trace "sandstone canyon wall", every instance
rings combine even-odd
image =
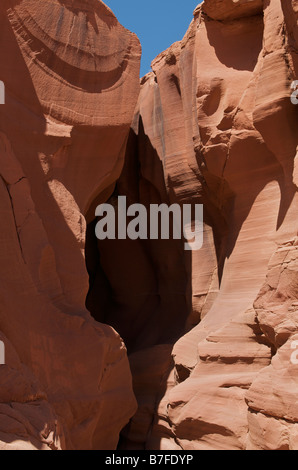
[[[120,26],[111,11],[99,0],[2,0],[0,37],[1,77],[6,86],[6,105],[0,107],[1,240],[0,251],[0,338],[6,346],[6,365],[0,367],[0,448],[115,449],[121,429],[120,449],[206,450],[223,449],[298,449],[298,366],[291,362],[293,341],[298,341],[297,216],[298,106],[291,104],[291,83],[298,78],[297,40],[298,0],[207,0],[197,7],[186,36],[152,61],[152,71],[138,83],[140,48],[137,38]],[[96,240],[94,210],[100,202],[111,202],[117,210],[117,195],[125,195],[129,203],[204,204],[204,244],[200,251],[186,252],[180,240]]]
[[[84,258],[85,228],[92,202],[103,193],[108,193],[121,172],[127,138],[139,91],[139,69],[141,50],[138,39],[119,24],[113,14],[102,2],[95,0],[52,0],[48,1],[24,0],[2,0],[0,7],[0,77],[6,88],[6,104],[0,107],[0,214],[0,339],[5,343],[6,365],[0,367],[0,449],[112,449],[116,447],[120,431],[135,411],[136,405],[124,343],[113,329],[95,322],[85,307],[88,279]]]
[[[204,244],[202,249],[189,255],[179,244],[148,241],[129,248],[138,264],[135,269],[146,266],[146,278],[139,276],[134,299],[131,290],[125,317],[130,319],[139,336],[131,343],[131,333],[118,317],[113,303],[106,308],[107,321],[116,328],[131,347],[130,360],[139,410],[122,433],[122,448],[171,449],[297,449],[297,365],[291,362],[293,340],[297,339],[297,186],[296,165],[298,137],[297,127],[298,107],[291,103],[291,84],[297,77],[297,2],[275,0],[235,1],[207,0],[194,11],[194,19],[184,38],[159,55],[152,63],[153,71],[142,79],[141,90],[128,145],[124,170],[117,186],[118,194],[126,195],[131,202],[154,203],[204,203]],[[118,274],[111,273],[103,256],[102,268],[112,286],[120,291]],[[120,250],[118,254],[127,285],[135,277]],[[144,307],[135,307],[141,296]],[[105,250],[99,245],[99,253]]]

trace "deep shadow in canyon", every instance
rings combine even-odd
[[[200,315],[193,313],[192,302],[192,252],[184,249],[185,240],[162,240],[160,236],[158,240],[129,240],[97,240],[95,232],[97,220],[88,223],[86,237],[86,264],[89,275],[90,287],[85,304],[95,320],[112,326],[122,337],[127,348],[132,372],[135,395],[138,399],[143,396],[145,389],[148,402],[141,404],[137,413],[123,432],[119,445],[120,449],[142,449],[148,440],[156,417],[156,411],[167,388],[167,381],[173,369],[172,348],[176,341],[186,334],[200,319]],[[115,186],[113,194],[105,201],[114,206],[117,220],[117,196],[127,196],[127,206],[136,203],[144,204],[149,215],[150,204],[182,204],[187,203],[204,205],[204,223],[212,227],[217,254],[218,277],[221,277],[225,257],[226,223],[213,203],[205,204],[208,196],[203,187],[201,192],[190,200],[178,200],[169,178],[166,185],[163,165],[145,131],[140,116],[137,133],[131,129],[128,141],[123,171]],[[134,434],[135,441],[131,442],[125,438]],[[159,441],[150,444],[159,449]],[[150,222],[148,218],[148,233],[150,233]],[[95,200],[103,200],[100,194]]]
[[[191,282],[189,278],[191,271],[191,253],[184,250],[184,240],[132,240],[128,238],[124,240],[97,240],[95,233],[96,219],[88,224],[86,239],[86,262],[90,283],[86,306],[96,320],[110,325],[116,329],[124,340],[129,353],[160,344],[173,344],[185,331],[185,327],[191,308]],[[144,130],[140,119],[139,133],[137,137],[132,129],[128,141],[124,169],[113,194],[107,202],[114,205],[117,213],[117,196],[127,196],[127,206],[137,203],[143,204],[149,213],[149,204],[171,204],[167,195],[164,179],[162,165]],[[151,165],[152,171],[151,180],[145,179],[142,175],[142,165],[146,165],[146,161]],[[148,232],[151,223],[148,219]],[[138,158],[142,151],[142,159]]]
[[[167,388],[167,379],[173,367],[172,346],[186,331],[186,324],[192,308],[191,268],[191,252],[184,250],[184,240],[149,240],[129,240],[97,240],[95,233],[96,219],[87,225],[86,242],[86,264],[89,275],[90,287],[86,301],[87,308],[97,321],[110,325],[121,335],[127,348],[133,379],[134,391],[138,402],[145,388],[147,392],[147,402],[145,406],[145,420],[143,406],[139,404],[139,410],[120,435],[119,449],[142,449],[152,429],[158,405]],[[117,196],[127,196],[127,206],[136,203],[142,203],[148,211],[150,204],[170,203],[166,190],[162,165],[149,139],[145,134],[140,117],[138,136],[132,129],[129,136],[124,167],[113,194],[107,202],[114,205],[117,216]],[[144,167],[148,164],[150,168],[150,178],[145,178],[143,174]],[[127,437],[132,433],[136,436],[135,441],[131,443]],[[150,229],[150,222],[148,218],[148,234]]]

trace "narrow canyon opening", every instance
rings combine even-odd
[[[201,312],[215,299],[216,293],[212,293],[212,282],[207,280],[207,288],[201,291],[193,285],[193,252],[185,250],[185,240],[163,239],[132,240],[128,238],[124,240],[97,240],[95,229],[98,219],[93,219],[87,226],[85,251],[86,265],[89,276],[89,290],[86,300],[87,308],[96,321],[112,326],[121,336],[127,348],[133,380],[134,393],[139,403],[139,409],[122,433],[119,444],[120,449],[143,449],[152,430],[160,402],[168,387],[168,381],[174,372],[176,382],[181,383],[189,376],[190,370],[177,366],[175,370],[172,355],[174,344],[201,321]],[[123,171],[109,197],[104,198],[99,195],[94,200],[109,203],[114,207],[117,221],[117,204],[119,196],[126,196],[127,206],[137,203],[144,205],[149,213],[150,204],[159,204],[187,203],[189,199],[178,199],[171,189],[171,180],[166,183],[163,165],[145,131],[140,117],[137,134],[131,129],[127,145]],[[204,207],[204,218],[205,228],[208,232],[207,238],[215,247],[215,285],[219,285],[225,258],[225,222],[216,207],[209,201]],[[207,200],[203,190],[194,200],[199,204]],[[158,438],[153,445],[159,448]],[[203,264],[199,267],[203,272],[205,268]],[[148,234],[150,224],[148,219]]]
[[[184,250],[184,240],[139,240],[131,240],[127,238],[123,240],[98,240],[95,233],[96,219],[88,224],[86,238],[86,264],[89,275],[90,287],[86,301],[87,308],[97,321],[111,325],[122,337],[130,354],[160,344],[172,344],[185,333],[187,320],[191,310],[191,254]],[[126,153],[124,169],[112,195],[106,202],[114,206],[117,214],[117,196],[126,196],[128,206],[138,202],[147,208],[154,203],[158,205],[169,201],[166,192],[162,167],[153,147],[140,126],[139,137],[131,130]],[[151,182],[143,177],[138,156],[140,141],[144,151],[152,161],[153,174]]]
[[[96,218],[87,225],[86,242],[86,263],[90,286],[85,305],[95,320],[112,326],[121,336],[127,348],[133,380],[134,393],[138,401],[146,392],[145,413],[143,399],[136,414],[123,432],[119,444],[119,448],[126,449],[143,448],[153,425],[156,410],[166,390],[169,373],[173,370],[172,349],[175,342],[185,334],[193,325],[188,323],[192,310],[192,263],[191,252],[184,250],[184,240],[161,240],[129,240],[98,240],[95,233]],[[136,203],[142,204],[148,209],[151,204],[170,203],[166,190],[162,165],[144,130],[140,119],[138,136],[132,129],[128,140],[124,168],[111,197],[105,201],[113,205],[117,214],[117,196],[127,196],[127,206]],[[130,443],[132,428],[136,428],[135,441]],[[146,161],[150,166],[150,176],[146,175]]]

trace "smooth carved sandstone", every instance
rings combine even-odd
[[[146,205],[157,202],[204,203],[204,247],[190,256],[178,246],[151,241],[130,249],[131,257],[145,253],[153,262],[153,269],[147,261],[146,271],[150,284],[143,278],[127,303],[125,318],[131,319],[142,340],[138,342],[121,321],[112,299],[105,305],[106,321],[111,322],[130,345],[132,370],[139,410],[123,432],[122,448],[171,449],[297,449],[296,379],[297,365],[291,363],[292,342],[297,336],[296,308],[297,296],[296,240],[297,232],[297,126],[298,108],[291,103],[291,84],[297,77],[297,43],[295,36],[297,23],[293,18],[297,3],[277,0],[232,2],[207,0],[194,11],[194,19],[182,41],[174,44],[152,62],[152,72],[144,77],[126,154],[125,168],[117,185],[117,192]],[[101,268],[113,286],[121,285],[110,265],[103,261]],[[156,353],[160,356],[159,367],[152,367],[150,388],[141,364],[156,364]],[[98,245],[99,255],[105,258],[108,248]],[[143,295],[144,308],[136,304],[139,292]],[[128,283],[132,278],[128,268],[123,270]],[[169,281],[166,289],[164,283],[165,275]],[[166,348],[172,341],[173,349]]]
[[[110,192],[122,169],[126,142],[139,90],[140,45],[137,37],[120,26],[112,12],[100,1],[77,1],[55,0],[37,2],[30,0],[2,0],[0,7],[0,46],[1,80],[6,84],[6,105],[0,107],[0,183],[1,199],[0,258],[1,340],[5,343],[6,365],[1,367],[0,406],[0,449],[115,449],[120,431],[134,413],[136,406],[125,346],[116,332],[110,327],[96,323],[84,307],[88,288],[88,278],[84,258],[86,221],[91,204]]]
[[[263,9],[264,0],[205,0],[202,9],[209,17],[215,20],[232,20],[240,18],[247,17],[255,15],[262,13]]]

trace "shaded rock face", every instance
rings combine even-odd
[[[53,0],[38,2],[31,0],[2,0],[0,7],[0,77],[6,88],[5,105],[0,107],[0,210],[1,216],[0,239],[0,339],[5,345],[6,364],[0,368],[0,449],[113,449],[117,444],[120,431],[135,411],[136,405],[125,347],[120,337],[112,328],[95,322],[85,307],[88,279],[84,258],[86,222],[93,211],[92,202],[107,200],[121,171],[131,122],[139,91],[139,67],[141,51],[138,39],[120,25],[110,10],[100,1]]]
[[[291,103],[291,84],[297,77],[297,2],[276,0],[254,1],[207,0],[194,11],[194,19],[183,39],[153,60],[152,72],[142,79],[139,99],[128,143],[124,168],[113,195],[126,195],[130,202],[153,203],[204,203],[204,244],[202,249],[189,255],[179,243],[157,241],[110,243],[96,242],[91,226],[89,242],[91,283],[89,294],[89,307],[95,318],[113,325],[128,344],[135,391],[139,404],[138,411],[122,434],[121,448],[174,449],[297,449],[297,365],[291,362],[293,341],[297,338],[297,152],[298,136],[297,127],[298,107]],[[91,264],[96,253],[97,263]]]

